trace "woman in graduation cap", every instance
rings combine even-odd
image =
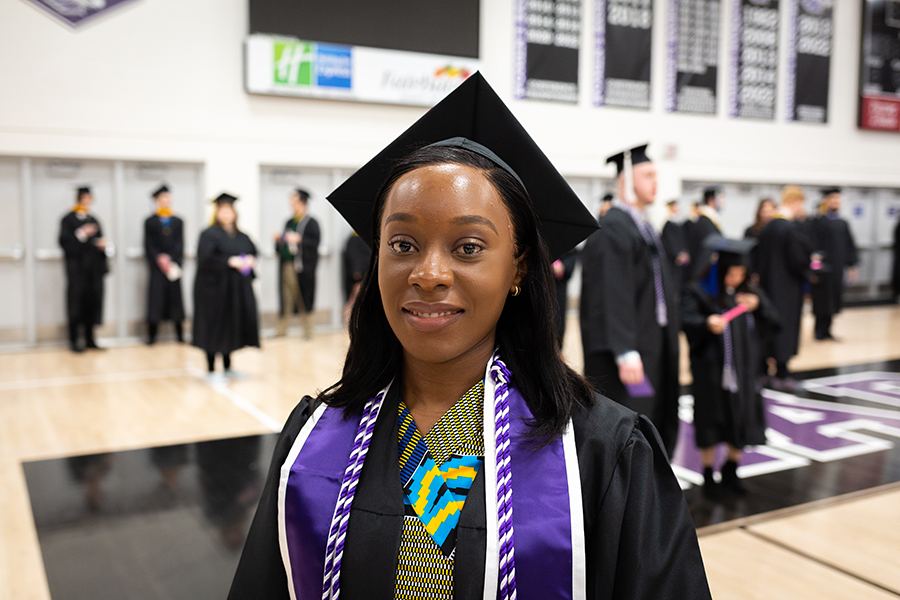
[[[374,250],[350,321],[350,344],[341,380],[315,398],[305,397],[290,416],[277,444],[267,483],[232,586],[230,598],[426,598],[710,598],[690,514],[650,421],[598,395],[564,363],[555,340],[552,262],[596,228],[596,222],[480,74],[475,74],[328,197]]]
[[[214,372],[216,354],[222,354],[224,373],[231,374],[230,354],[244,346],[259,347],[258,314],[252,284],[257,250],[251,239],[237,228],[237,216],[233,206],[237,198],[227,193],[223,193],[214,200],[216,206],[213,225],[201,232],[197,252],[197,271],[194,287],[194,311],[192,344],[206,351],[209,374]]]
[[[704,469],[703,494],[713,500],[719,500],[729,493],[741,495],[747,492],[736,472],[745,446],[765,443],[765,415],[760,391],[759,366],[763,337],[779,328],[777,313],[765,294],[751,281],[748,271],[751,249],[756,245],[754,240],[733,240],[714,235],[707,237],[697,261],[706,266],[699,279],[684,289],[682,296],[682,326],[689,341],[691,370],[693,378],[694,418],[695,439]],[[717,446],[726,445],[726,461],[721,469],[721,484],[715,480],[713,475]]]

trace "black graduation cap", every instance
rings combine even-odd
[[[437,144],[468,148],[488,158],[513,174],[525,185],[538,217],[538,228],[549,248],[552,260],[562,256],[598,228],[597,222],[561,175],[479,72],[477,71],[329,195],[328,199],[371,248],[374,234],[372,209],[378,192],[392,166],[400,159],[421,147]]]
[[[298,194],[302,201],[308,202],[312,195],[306,190],[302,188],[298,187],[294,189],[294,193]]]
[[[91,188],[88,186],[82,186],[77,188],[77,190],[76,194],[79,199],[82,196],[87,194],[91,194],[92,192]]]
[[[822,196],[825,197],[832,194],[838,194],[842,193],[842,188],[837,186],[822,188],[821,191]]]
[[[738,239],[726,238],[716,233],[705,237],[698,257],[692,261],[693,271],[693,278],[699,278],[698,283],[710,294],[717,296],[722,286],[722,279],[730,266],[749,266],[750,253],[758,241],[754,239]]]
[[[721,190],[720,186],[713,185],[711,186],[707,186],[703,191],[703,200],[706,201],[711,198],[715,198]]]
[[[608,193],[603,196],[602,201],[603,202],[612,202],[614,198],[613,194],[609,193]]]
[[[217,197],[212,201],[217,205],[228,204],[234,204],[238,199],[238,198],[228,193],[224,192]]]
[[[156,198],[161,194],[170,192],[170,190],[166,184],[161,184],[156,190],[151,193],[152,198]]]
[[[739,256],[747,256],[758,242],[752,238],[738,239],[726,238],[717,234],[713,234],[706,237],[703,242],[703,247],[713,252],[721,254],[729,254]]]
[[[652,162],[650,158],[647,156],[646,151],[648,144],[644,144],[630,149],[631,159],[632,166],[645,162]],[[629,150],[625,150],[607,158],[606,163],[614,162],[617,169],[617,175],[621,175],[624,170],[625,156]]]

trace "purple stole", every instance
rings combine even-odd
[[[522,600],[553,598],[585,598],[584,536],[580,481],[571,423],[565,435],[536,451],[525,435],[532,415],[520,393],[512,386],[509,393],[510,449],[513,489],[512,497],[517,595]],[[346,467],[359,423],[359,418],[344,419],[341,410],[320,406],[301,430],[282,468],[278,499],[279,539],[292,600],[320,599],[322,595],[326,540]],[[488,536],[497,532],[496,503],[487,502]],[[494,385],[485,385],[485,406],[492,405]],[[485,577],[492,570],[496,578],[497,565],[485,564]],[[485,477],[497,470],[486,468],[491,456],[485,456]],[[488,539],[487,562],[491,562],[492,542]],[[486,496],[496,489],[496,484],[486,486]]]

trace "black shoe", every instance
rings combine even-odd
[[[85,349],[76,343],[70,343],[69,348],[73,353],[83,353]]]
[[[746,495],[748,491],[736,473],[738,465],[735,461],[727,461],[723,466],[721,472],[721,484],[725,491],[741,496]]]
[[[704,467],[704,482],[702,488],[703,496],[709,500],[717,502],[723,500],[725,496],[724,490],[720,484],[716,482],[713,476],[713,471],[711,467]]]

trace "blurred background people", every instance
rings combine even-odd
[[[774,358],[776,369],[773,385],[782,388],[790,388],[794,384],[789,378],[787,363],[798,351],[804,288],[810,267],[812,251],[812,244],[802,223],[806,216],[804,192],[797,186],[785,186],[782,191],[780,205],[773,218],[760,232],[757,256],[760,286],[772,301],[781,321],[781,328],[773,338],[767,353],[768,357]]]
[[[163,184],[152,193],[156,205],[154,214],[146,219],[144,225],[144,246],[149,274],[147,309],[148,337],[147,343],[151,345],[155,343],[160,322],[168,320],[173,322],[177,340],[183,342],[183,321],[185,317],[182,294],[181,280],[183,273],[184,243],[184,228],[182,219],[173,214],[171,193],[167,185]]]
[[[371,255],[371,250],[362,238],[354,231],[347,240],[343,254],[343,276],[345,299],[343,318],[344,326],[348,325],[351,312],[370,261]]]
[[[719,500],[729,493],[741,495],[747,492],[736,472],[745,446],[764,444],[766,424],[760,389],[759,369],[762,334],[778,328],[778,318],[773,306],[764,293],[750,281],[748,267],[751,248],[756,244],[751,240],[731,240],[715,236],[707,239],[699,259],[705,266],[703,275],[712,272],[711,285],[703,285],[711,278],[703,277],[683,289],[681,303],[682,323],[690,348],[695,439],[704,471],[703,495],[712,500]],[[714,473],[717,447],[722,444],[726,445],[726,461],[721,468],[721,483],[715,480]]]
[[[94,327],[102,323],[104,291],[104,277],[109,270],[106,253],[106,244],[100,223],[90,212],[94,195],[89,187],[79,187],[76,193],[76,204],[61,222],[58,241],[64,252],[67,283],[67,293],[66,298],[69,334],[69,348],[77,354],[85,349],[99,349],[94,336]],[[80,330],[84,332],[84,345],[80,345]]]
[[[744,233],[744,237],[750,239],[758,240],[761,230],[773,219],[776,209],[775,201],[770,198],[761,198],[757,207],[754,223],[747,228]]]
[[[605,194],[601,201],[601,202],[598,214],[598,219],[602,218],[609,210],[613,204],[613,194]]]
[[[308,340],[312,338],[313,332],[312,314],[315,296],[316,276],[320,230],[318,222],[307,213],[310,194],[305,190],[297,187],[292,193],[290,199],[293,216],[286,222],[283,232],[274,234],[275,248],[280,257],[279,283],[280,299],[280,316],[277,328],[277,336],[286,336],[291,314],[300,314],[304,338]]]
[[[893,261],[892,286],[893,296],[896,301],[900,302],[900,221],[899,219],[894,231],[894,241],[893,252],[894,254]]]
[[[685,234],[688,254],[693,257],[699,256],[703,247],[704,240],[711,235],[722,235],[722,223],[720,213],[724,200],[718,186],[708,186],[703,191],[702,201],[697,206],[697,218],[686,227]],[[697,269],[703,269],[703,266],[696,265],[692,270],[695,276]]]
[[[197,272],[194,285],[194,311],[192,344],[206,351],[209,374],[214,374],[216,354],[222,354],[224,374],[231,375],[231,353],[243,347],[259,347],[259,324],[256,300],[252,286],[257,250],[250,238],[238,229],[234,203],[238,198],[224,192],[215,199],[214,223],[200,234],[197,253]]]
[[[582,252],[583,271],[580,314],[585,374],[603,394],[650,418],[659,431],[669,456],[674,450],[678,433],[678,377],[680,320],[673,281],[661,239],[647,218],[646,210],[656,199],[656,170],[643,145],[610,157],[607,161],[615,163],[617,168],[617,195],[612,207],[600,221],[601,228],[589,237]]]
[[[819,215],[810,220],[810,230],[812,237],[814,252],[820,255],[822,265],[812,282],[813,312],[815,316],[815,328],[814,335],[816,340],[836,340],[831,332],[832,318],[842,310],[842,298],[845,280],[851,284],[856,282],[858,257],[855,242],[848,223],[838,215],[842,200],[841,189],[837,187],[823,188]]]
[[[689,275],[691,257],[688,251],[684,225],[679,219],[679,209],[678,200],[672,200],[667,203],[667,219],[661,233],[661,237],[671,269],[673,276],[675,291],[679,292]]]
[[[561,350],[563,343],[566,326],[566,319],[568,304],[568,283],[577,265],[578,251],[573,249],[561,258],[556,260],[552,264],[552,268],[555,280],[556,288],[556,320],[557,326],[558,344]]]

